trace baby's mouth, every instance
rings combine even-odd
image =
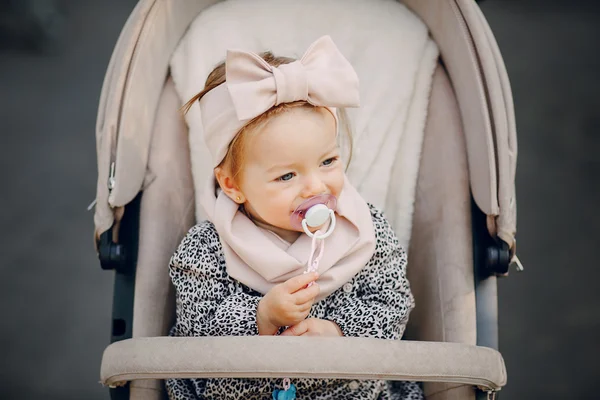
[[[313,231],[322,226],[329,220],[329,210],[335,211],[337,205],[337,201],[336,197],[330,194],[324,194],[322,195],[314,196],[301,203],[291,215],[290,219],[292,227],[300,231],[303,231],[302,222],[307,216],[307,211],[314,207],[319,206],[311,212],[307,221],[307,224],[310,230]]]

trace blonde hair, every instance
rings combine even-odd
[[[275,106],[258,116],[249,121],[236,135],[229,145],[225,158],[221,162],[218,167],[224,168],[230,173],[234,180],[241,179],[244,160],[245,149],[250,133],[254,132],[271,118],[287,111],[293,108],[300,107],[316,110],[320,108],[305,101],[295,101],[297,102],[285,103]],[[214,68],[207,78],[204,89],[190,99],[182,108],[183,113],[187,113],[194,103],[201,100],[209,91],[226,82],[225,62],[222,62]],[[348,117],[344,109],[338,109],[339,131],[344,133],[347,140],[346,146],[348,146],[348,161],[346,167],[347,168],[352,157],[352,135]],[[270,65],[274,67],[290,63],[296,60],[286,57],[276,57],[270,52],[265,52],[258,55],[262,58]]]

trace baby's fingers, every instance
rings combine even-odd
[[[315,297],[317,297],[320,292],[320,288],[317,283],[313,283],[310,287],[300,290],[293,294],[296,305],[302,305],[314,301]]]
[[[282,332],[281,336],[300,336],[307,333],[309,329],[309,328],[308,324],[306,320],[304,320],[299,323],[295,325],[290,327],[283,332]]]
[[[300,290],[305,287],[311,282],[318,280],[318,273],[314,272],[299,275],[288,280],[283,284],[286,289],[289,293],[294,293]]]

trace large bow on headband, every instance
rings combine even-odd
[[[238,50],[228,50],[226,61],[226,84],[240,122],[256,117],[276,105],[302,100],[316,106],[337,107],[359,107],[358,78],[352,66],[341,53],[329,36],[323,36],[312,44],[300,60],[274,67],[270,65],[257,54]]]
[[[359,107],[358,77],[350,64],[339,51],[329,36],[324,36],[313,43],[300,60],[274,68],[256,54],[237,50],[228,51],[226,62],[226,82],[209,91],[200,101],[200,105],[204,137],[207,147],[211,154],[214,167],[218,166],[225,157],[229,145],[241,128],[251,119],[259,115],[276,105],[299,100],[307,101],[313,105],[327,107],[335,117],[335,107]]]

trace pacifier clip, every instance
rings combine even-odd
[[[303,273],[317,272],[319,268],[319,264],[324,252],[324,239],[331,235],[336,223],[335,212],[336,200],[334,196],[328,195],[320,195],[312,198],[300,205],[292,215],[292,225],[298,227],[298,221],[306,234],[312,238],[311,248],[307,263],[307,268]],[[292,384],[290,378],[284,378],[283,383],[283,389],[274,389],[272,396],[272,400],[295,400],[297,391],[296,385]],[[330,224],[326,232],[318,230],[313,233],[308,229],[323,226],[329,217]],[[315,282],[310,282],[306,287],[310,287]]]

